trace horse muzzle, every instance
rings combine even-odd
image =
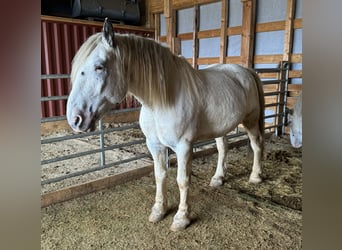
[[[69,124],[72,129],[76,132],[83,132],[94,131],[96,127],[96,121],[97,121],[96,117],[97,116],[92,113],[84,113],[76,111],[77,112],[72,112],[72,114],[68,115],[67,118]]]

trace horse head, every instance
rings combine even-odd
[[[73,59],[71,77],[72,88],[67,103],[67,119],[69,124],[73,130],[81,132],[94,130],[96,126],[96,121],[102,117],[113,105],[120,102],[125,96],[127,92],[127,86],[121,78],[120,70],[122,67],[120,61],[120,53],[115,43],[115,36],[113,30],[112,25],[107,18],[104,23],[102,32],[92,35],[80,48]]]

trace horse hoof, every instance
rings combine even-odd
[[[172,224],[170,228],[172,232],[173,230],[174,232],[183,230],[190,224],[190,220],[187,218],[183,218],[182,220],[180,219],[174,219]]]
[[[262,178],[261,180],[260,176],[256,175],[258,176],[253,176],[251,175],[249,179],[249,183],[256,184],[258,184],[262,182]]]
[[[218,187],[223,185],[223,179],[222,177],[216,178],[213,177],[211,180],[210,185],[212,187]]]
[[[156,223],[162,220],[164,217],[166,213],[166,212],[167,211],[163,212],[159,210],[154,207],[153,206],[151,213],[149,217],[149,222]]]
[[[160,221],[164,218],[165,214],[161,213],[157,214],[158,213],[154,213],[152,212],[149,217],[149,222],[156,223]]]

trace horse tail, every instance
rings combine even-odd
[[[255,71],[251,69],[249,69],[253,76],[254,77],[258,92],[259,106],[260,107],[258,123],[259,123],[259,130],[261,137],[259,140],[261,143],[263,149],[264,141],[264,126],[265,128],[264,119],[265,101],[263,87],[262,83],[259,77]]]

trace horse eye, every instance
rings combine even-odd
[[[82,70],[81,75],[83,76],[85,74]]]
[[[102,65],[99,65],[95,66],[95,71],[103,71],[104,67]]]

